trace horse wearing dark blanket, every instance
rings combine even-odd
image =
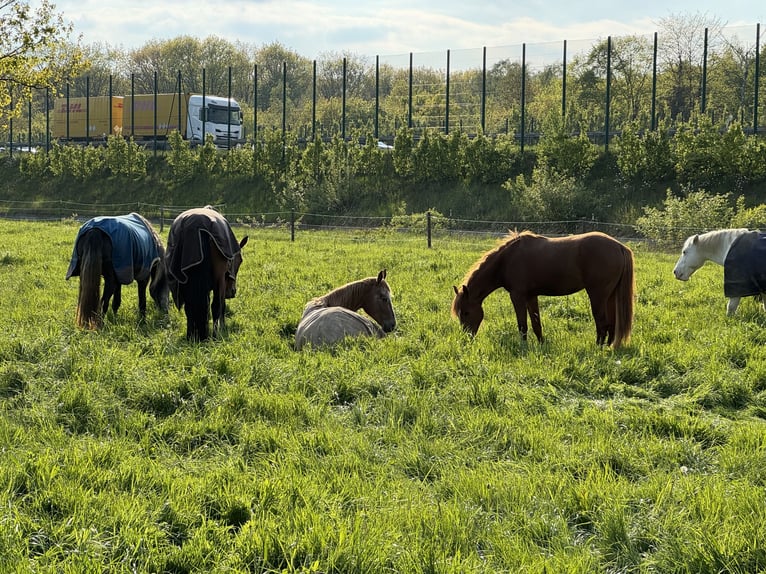
[[[76,321],[78,326],[94,329],[100,327],[113,296],[112,309],[115,314],[121,304],[121,286],[136,281],[138,285],[139,311],[142,318],[146,316],[146,289],[148,284],[150,294],[161,310],[167,311],[169,292],[167,276],[165,270],[165,250],[159,237],[147,220],[136,212],[127,215],[95,217],[85,222],[79,229],[66,277],[80,276]],[[101,276],[104,276],[104,292],[99,298]]]
[[[680,256],[673,270],[675,277],[682,281],[687,281],[695,271],[707,261],[712,261],[724,267],[724,295],[728,298],[727,315],[734,315],[742,297],[752,296],[760,298],[766,310],[766,300],[763,296],[766,292],[766,234],[744,228],[734,229],[722,229],[691,236],[686,239]]]
[[[170,279],[170,289],[177,309],[184,308],[187,320],[186,338],[190,340],[205,340],[209,337],[208,322],[210,314],[210,292],[213,291],[212,312],[214,336],[225,327],[225,300],[235,297],[237,273],[243,261],[241,251],[249,239],[247,235],[238,243],[228,221],[210,206],[188,210],[177,216],[170,228],[166,258],[166,262]]]

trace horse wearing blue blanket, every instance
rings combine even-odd
[[[121,304],[121,286],[137,281],[138,286],[139,312],[142,319],[146,314],[146,290],[148,285],[150,294],[162,311],[168,312],[169,288],[164,258],[165,251],[161,240],[148,221],[136,212],[127,215],[95,217],[85,222],[78,231],[66,279],[76,275],[80,277],[76,319],[77,326],[93,329],[99,328],[102,324],[112,298],[112,309],[115,314]],[[104,276],[104,291],[100,296],[100,284]]]
[[[727,315],[732,316],[740,304],[741,298],[751,296],[760,299],[766,310],[766,234],[744,228],[716,230],[691,236],[686,239],[680,256],[673,270],[675,277],[682,281],[687,281],[695,271],[707,261],[712,261],[724,267],[724,295],[728,298]]]

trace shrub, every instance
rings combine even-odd
[[[673,175],[674,165],[672,150],[667,131],[664,127],[641,134],[634,124],[628,124],[623,127],[622,133],[617,140],[617,165],[623,177],[627,180],[649,186],[669,178]]]
[[[736,207],[736,212],[732,220],[732,227],[739,227],[753,229],[766,229],[766,204],[762,204],[749,208],[745,207],[745,198],[741,196],[737,198]]]
[[[637,218],[636,227],[644,236],[656,242],[658,246],[674,248],[682,243],[689,235],[731,225],[735,210],[731,207],[729,195],[720,194],[712,195],[704,190],[686,192],[685,197],[675,197],[669,188],[662,208],[644,207],[642,216]]]

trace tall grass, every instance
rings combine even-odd
[[[286,232],[250,229],[237,299],[230,301],[226,335],[203,345],[185,342],[185,316],[174,309],[165,317],[150,304],[146,320],[139,323],[135,286],[123,290],[123,307],[96,333],[74,328],[77,279],[63,280],[78,226],[73,223],[0,223],[0,572],[416,572],[753,572],[766,569],[766,433],[766,313],[747,299],[733,318],[725,317],[721,267],[705,266],[687,283],[677,282],[670,273],[676,255],[635,249],[638,292],[633,340],[619,351],[597,348],[586,295],[540,299],[545,344],[520,342],[507,293],[496,292],[485,301],[486,321],[472,341],[449,316],[453,286],[493,240],[441,238],[428,250],[421,238],[375,232],[301,234],[293,244]],[[345,282],[374,274],[387,267],[399,323],[396,331],[382,340],[349,341],[332,351],[294,352],[292,338],[305,301]]]

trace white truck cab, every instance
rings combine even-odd
[[[245,142],[242,136],[242,111],[237,101],[232,98],[227,98],[218,96],[193,94],[188,97],[187,139],[194,145],[200,145],[205,141],[203,134],[211,134],[216,147],[226,149],[236,147]]]

